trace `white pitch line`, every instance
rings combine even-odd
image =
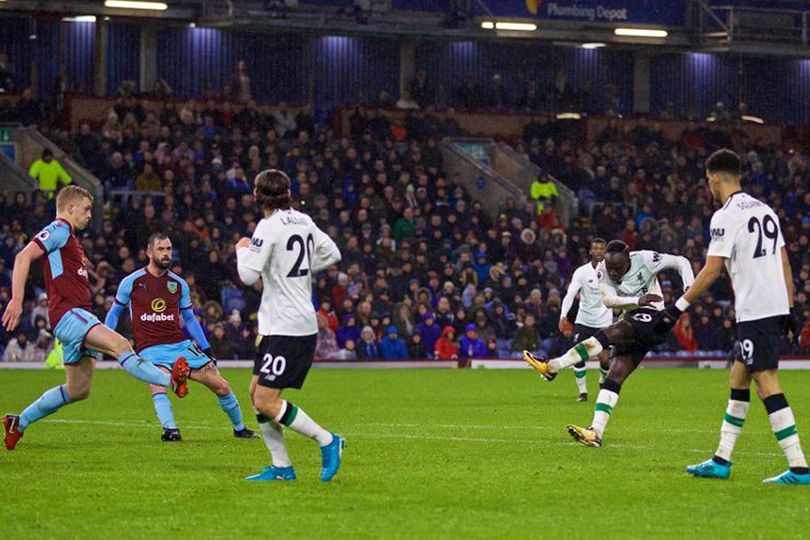
[[[367,433],[347,431],[345,436],[363,438],[460,442],[476,442],[514,444],[527,444],[536,445],[540,443],[558,446],[580,446],[577,442],[561,441],[553,442],[534,439],[518,439],[433,435],[398,433]],[[50,423],[91,425],[96,425],[116,427],[129,427],[150,428],[159,427],[156,423],[92,420],[48,419],[43,422]],[[438,425],[404,424],[379,424],[366,424],[396,428],[403,427],[418,427],[423,428],[440,427],[456,429],[466,427],[496,428],[501,426],[452,424]],[[656,451],[655,447],[644,445],[619,444],[608,444],[608,449]],[[766,457],[777,457],[783,454],[775,452],[756,452],[739,449],[738,454]],[[207,424],[182,424],[190,429],[214,430],[218,431],[224,428]],[[682,452],[701,454],[709,454],[712,450],[706,449],[681,449]],[[539,426],[535,429],[554,429]],[[511,426],[515,428],[523,428],[528,426]]]

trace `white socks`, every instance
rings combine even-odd
[[[550,373],[556,373],[577,363],[585,361],[597,355],[602,352],[603,348],[600,342],[595,337],[591,337],[576,345],[559,358],[552,359],[548,363]]]
[[[326,430],[313,421],[304,411],[295,405],[282,399],[282,405],[281,410],[275,421],[305,436],[316,440],[320,446],[325,446],[331,443],[333,439],[332,433]]]

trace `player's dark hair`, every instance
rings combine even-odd
[[[147,246],[150,248],[154,246],[158,242],[166,239],[170,240],[170,237],[166,233],[162,232],[156,232],[151,234],[148,240]]]
[[[708,157],[705,163],[705,167],[708,173],[717,174],[728,174],[734,176],[741,176],[741,161],[738,155],[734,152],[724,148],[716,151]]]
[[[628,250],[628,245],[624,242],[620,240],[613,240],[608,242],[606,248],[606,253],[622,253]]]
[[[274,169],[269,169],[258,174],[255,180],[256,199],[259,205],[265,210],[272,211],[278,209],[288,209],[291,205],[291,200],[290,196],[291,182],[288,176],[282,171]]]
[[[607,244],[606,240],[600,237],[594,237],[590,242],[589,246],[591,247],[596,244]]]

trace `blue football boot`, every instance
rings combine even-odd
[[[773,484],[800,485],[810,485],[810,473],[800,474],[795,473],[790,470],[788,470],[777,476],[765,479],[762,483]]]
[[[338,471],[341,463],[341,456],[346,444],[345,438],[333,432],[333,441],[329,444],[321,447],[322,457],[322,462],[321,481],[326,482],[331,481]]]
[[[284,467],[277,467],[272,465],[267,467],[260,473],[246,477],[245,480],[252,481],[291,481],[296,480],[296,476],[292,466]]]
[[[713,459],[710,459],[698,464],[687,466],[686,471],[690,474],[696,477],[707,478],[728,479],[731,471],[731,461],[726,465],[717,464]]]

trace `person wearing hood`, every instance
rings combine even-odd
[[[429,357],[433,359],[433,353],[436,342],[441,336],[442,330],[435,322],[435,316],[432,312],[428,312],[423,315],[421,323],[416,327],[416,331],[420,332],[423,340],[425,349],[428,353]]]
[[[338,347],[341,348],[345,348],[345,344],[347,340],[351,340],[357,343],[360,338],[360,328],[356,325],[356,316],[350,313],[343,314],[343,316],[341,325],[335,333]]]
[[[358,342],[357,351],[358,358],[363,359],[378,359],[381,357],[380,353],[380,349],[375,337],[374,330],[369,326],[365,326],[361,332],[361,340]]]
[[[435,358],[438,360],[456,360],[459,355],[459,349],[454,342],[456,333],[454,328],[448,325],[444,327],[440,338],[436,342],[434,348]]]
[[[429,358],[422,335],[419,330],[415,330],[410,339],[407,346],[409,357],[413,359],[422,359]]]
[[[463,359],[480,358],[487,358],[487,347],[485,342],[478,337],[478,327],[473,323],[469,323],[465,328],[465,335],[460,339],[459,346],[459,357]]]
[[[387,360],[402,359],[408,359],[408,351],[406,346],[402,339],[399,338],[398,334],[398,330],[394,325],[387,327],[386,336],[382,341],[380,345],[380,349],[381,357]]]

